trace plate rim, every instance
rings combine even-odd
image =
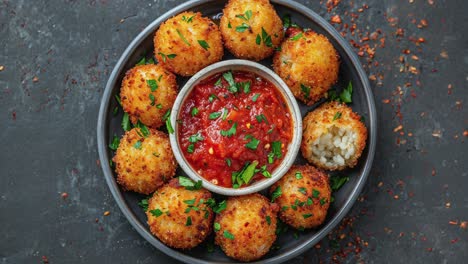
[[[167,11],[143,29],[131,42],[124,51],[115,65],[108,79],[99,107],[97,127],[97,142],[99,157],[105,179],[114,199],[122,212],[133,227],[145,240],[167,255],[181,261],[189,263],[233,263],[231,262],[216,262],[204,260],[190,256],[165,245],[148,232],[127,204],[115,180],[108,161],[109,157],[106,150],[107,144],[104,140],[108,131],[107,122],[107,111],[111,98],[112,91],[118,78],[118,74],[124,66],[127,59],[146,38],[153,33],[157,26],[174,15],[203,3],[213,2],[217,0],[192,0],[181,4]],[[269,258],[249,263],[279,263],[295,257],[309,249],[329,233],[344,217],[350,210],[364,186],[372,167],[375,154],[377,131],[377,117],[374,99],[371,87],[361,63],[349,44],[333,26],[317,13],[302,4],[289,0],[271,0],[272,4],[281,5],[297,11],[315,23],[333,37],[349,58],[357,73],[359,79],[363,86],[365,97],[368,106],[369,114],[368,157],[365,163],[361,174],[345,203],[332,219],[311,236],[303,243],[279,255]]]

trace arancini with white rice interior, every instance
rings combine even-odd
[[[261,60],[273,54],[275,48],[280,45],[284,35],[282,22],[275,10],[268,0],[230,0],[223,10],[223,15],[220,22],[220,28],[226,48],[237,58],[247,59],[257,61]]]
[[[267,198],[257,193],[248,195],[233,197],[229,197],[226,203],[226,209],[221,212],[216,216],[214,224],[215,236],[215,243],[220,246],[227,256],[237,260],[246,262],[256,260],[260,258],[266,254],[276,239],[276,235],[277,213],[278,209],[277,205],[269,202]]]
[[[179,184],[179,178],[174,178],[167,184],[158,189],[148,201],[148,210],[146,212],[151,233],[159,239],[165,244],[171,247],[181,249],[189,249],[201,244],[212,231],[212,227],[213,213],[207,202],[212,196],[210,192],[203,188],[196,190],[188,190]]]
[[[178,86],[176,80],[176,76],[159,65],[151,64],[139,65],[134,67],[127,72],[122,82],[120,94],[123,110],[128,113],[133,124],[135,124],[139,121],[149,127],[157,129],[164,123],[163,117],[168,110],[172,108],[176,98],[178,90]]]
[[[351,168],[355,166],[366,145],[367,135],[367,129],[361,120],[361,117],[345,104],[334,101],[322,105],[318,108],[307,114],[303,121],[303,136],[301,146],[301,150],[303,155],[308,161],[316,166],[326,170],[342,170],[346,168]]]
[[[154,38],[154,50],[155,56],[160,64],[167,69],[172,72],[182,76],[190,76],[207,66],[221,60],[223,56],[224,52],[221,34],[217,25],[210,19],[197,12],[186,11],[179,14],[165,21],[156,32]]]
[[[124,134],[121,139],[113,160],[115,164],[115,170],[117,174],[117,181],[125,190],[132,191],[144,194],[151,194],[159,187],[175,175],[177,164],[169,142],[168,135],[160,131],[154,129],[142,130],[139,128],[134,128]]]
[[[282,44],[280,50],[275,53],[273,60],[273,66],[274,70],[285,82],[289,87],[296,98],[300,100],[309,106],[323,98],[332,85],[336,83],[338,79],[339,65],[339,55],[327,37],[310,30],[302,31],[296,29],[294,34],[288,37]]]
[[[309,165],[295,165],[277,182],[270,188],[270,194],[273,195],[274,201],[280,208],[279,216],[281,220],[297,229],[312,228],[320,226],[325,220],[330,203],[331,193],[331,189],[329,183],[329,178],[327,174]]]

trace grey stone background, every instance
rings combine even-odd
[[[177,263],[142,239],[121,214],[108,189],[97,161],[96,128],[98,107],[107,78],[119,56],[134,37],[159,15],[185,1],[61,0],[46,1],[0,0],[0,233],[0,263]],[[320,243],[321,247],[311,249],[290,263],[330,262],[353,263],[465,263],[468,258],[468,231],[464,222],[468,220],[468,163],[466,142],[468,125],[467,106],[468,59],[467,16],[468,2],[460,0],[357,0],[342,2],[328,14],[325,1],[299,1],[329,20],[334,15],[339,15],[345,22],[350,20],[350,13],[360,14],[355,21],[359,30],[372,32],[380,28],[386,38],[385,48],[376,48],[375,59],[379,67],[365,67],[372,81],[379,119],[378,147],[374,165],[363,193],[341,226]],[[404,49],[411,49],[412,53],[404,58],[419,72],[413,75],[399,59]],[[420,29],[411,20],[428,20],[428,26]],[[425,38],[425,42],[417,45],[411,40],[412,36]],[[404,29],[403,37],[396,34],[397,27]],[[364,3],[370,7],[359,12]],[[340,30],[344,24],[334,24]],[[62,198],[62,193],[68,193],[68,198]],[[361,61],[367,66],[365,55]],[[418,60],[409,58],[417,54]]]

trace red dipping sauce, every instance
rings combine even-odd
[[[179,142],[184,156],[193,169],[204,178],[216,185],[237,188],[244,187],[254,182],[270,177],[274,169],[281,163],[291,141],[293,130],[290,111],[283,96],[273,84],[253,73],[240,71],[230,71],[214,75],[204,80],[194,87],[183,104],[180,111],[178,132]]]

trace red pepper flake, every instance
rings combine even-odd
[[[457,238],[453,239],[451,241],[452,245],[453,244],[459,241],[459,239]]]
[[[448,201],[445,205],[446,208],[450,208],[451,207],[451,203],[449,202]]]
[[[448,84],[447,90],[448,88],[447,94],[450,95],[452,94],[452,84]]]
[[[400,199],[399,198],[399,195],[394,195],[393,199],[394,198],[396,200]]]
[[[331,21],[332,24],[341,24],[342,22],[342,21],[339,15],[335,15],[333,16],[332,16],[330,21]]]
[[[6,68],[2,65],[0,65],[0,72],[4,70]]]
[[[383,98],[382,103],[386,104],[390,103],[390,100],[388,99],[384,99]]]
[[[32,80],[34,82],[38,82],[39,80],[40,79],[36,76],[34,76]]]
[[[383,186],[383,182],[379,182],[377,186],[379,187],[379,188]]]
[[[392,131],[397,132],[403,129],[403,126],[401,125],[398,126]]]
[[[12,113],[12,117],[13,121],[16,121],[16,117],[17,117],[16,111],[13,111]]]
[[[462,223],[461,221],[460,228],[461,228],[465,230],[468,228],[468,222],[467,221],[463,221]]]
[[[428,252],[432,252],[433,250],[433,248],[428,248],[426,249]]]
[[[61,194],[62,199],[64,199],[68,198],[68,193],[64,192]]]
[[[431,175],[434,176],[436,175],[436,171],[435,168],[432,168]]]
[[[449,57],[447,51],[443,50],[442,50],[440,54],[441,57],[445,59],[448,59]]]
[[[110,215],[110,211],[106,211],[102,214],[105,216],[106,216]]]
[[[458,225],[458,220],[453,220],[449,221],[449,224],[452,225]]]
[[[402,36],[400,37],[404,36],[404,29],[402,28],[398,28],[396,32],[395,31],[395,35],[398,37],[399,36]]]
[[[419,38],[418,38],[417,42],[421,43],[425,43],[427,41],[423,38],[421,37]]]
[[[102,165],[100,164],[100,160],[98,158],[96,161],[97,166],[98,166]]]
[[[433,137],[441,138],[442,135],[440,130],[434,130],[432,134]]]
[[[44,257],[43,255],[41,259],[43,264],[48,264],[49,262],[48,257],[44,255]]]
[[[463,135],[463,136],[468,137],[468,130],[464,130]]]

